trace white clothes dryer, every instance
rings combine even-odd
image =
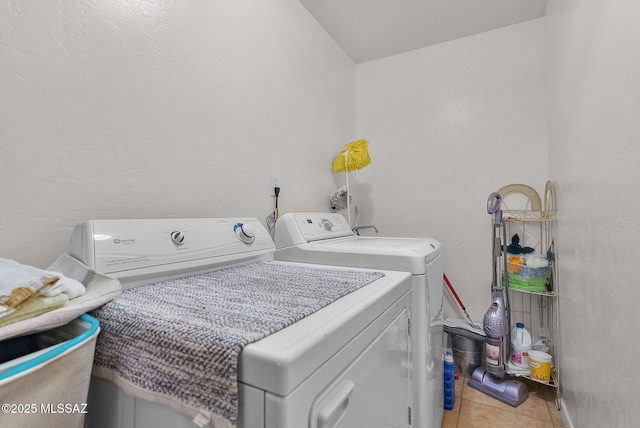
[[[122,295],[92,313],[101,323],[89,392],[87,426],[94,428],[216,427],[261,428],[376,428],[397,427],[410,428],[411,389],[410,354],[411,279],[409,273],[274,261],[275,248],[270,235],[256,218],[222,219],[93,220],[76,225],[67,252],[94,270],[117,278],[123,285]],[[234,341],[238,331],[248,331],[247,343]],[[352,280],[354,286],[335,295],[330,287],[345,287]],[[227,344],[231,358],[221,354],[217,344]],[[221,376],[211,377],[211,373],[221,368]],[[276,317],[284,313],[285,323]]]
[[[332,265],[383,269],[409,272],[412,276],[412,318],[411,322],[413,389],[414,402],[413,411],[413,426],[421,428],[440,428],[443,416],[443,321],[442,317],[443,281],[443,272],[441,244],[434,239],[366,236],[355,235],[344,217],[337,213],[289,213],[281,216],[276,223],[274,240],[276,247],[275,259],[279,260]]]

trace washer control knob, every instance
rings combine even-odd
[[[185,240],[185,236],[183,232],[179,231],[172,231],[170,235],[173,243],[177,246],[179,246],[183,245]]]
[[[255,231],[252,225],[248,224],[240,223],[234,224],[234,231],[239,239],[243,242],[247,244],[252,244],[255,240]]]
[[[328,231],[332,231],[333,227],[333,225],[331,221],[329,219],[323,218],[320,223],[323,228]]]

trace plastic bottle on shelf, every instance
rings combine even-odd
[[[529,368],[529,357],[528,353],[532,348],[532,341],[530,333],[526,329],[524,323],[517,323],[516,328],[511,331],[511,361],[516,367],[523,368]]]
[[[454,366],[453,353],[451,348],[445,348],[444,351],[444,409],[449,410],[453,409],[455,401],[455,371]]]

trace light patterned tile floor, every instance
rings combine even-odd
[[[453,409],[444,411],[442,428],[556,428],[564,426],[555,400],[556,388],[551,387],[524,379],[529,393],[527,400],[517,407],[513,407],[491,397],[469,386],[466,378],[458,378],[456,382],[456,401]]]

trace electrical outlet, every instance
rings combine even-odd
[[[276,175],[271,175],[269,179],[270,192],[271,196],[275,196],[275,193],[274,188],[277,187],[281,187],[280,184],[280,177]]]

